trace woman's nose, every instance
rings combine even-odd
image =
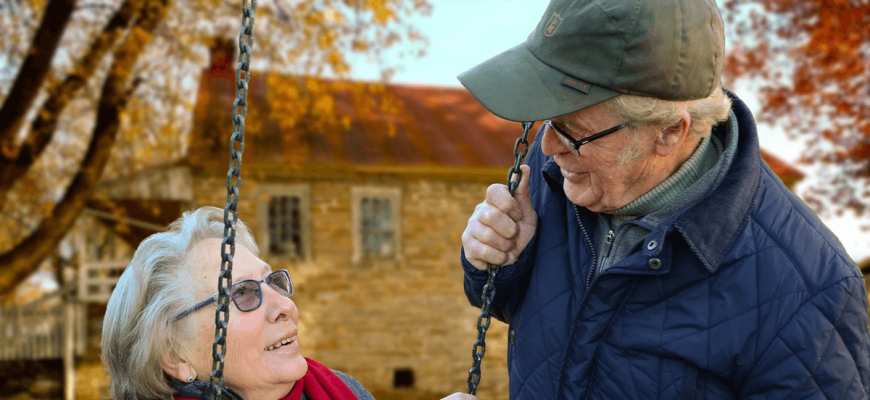
[[[271,287],[264,285],[263,295],[265,304],[268,307],[267,312],[267,317],[271,323],[282,321],[289,319],[295,322],[298,321],[298,310],[292,299],[281,294]]]

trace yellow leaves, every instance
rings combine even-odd
[[[341,13],[331,9],[327,9],[329,10],[324,11],[324,18],[329,21],[332,22],[340,24],[344,22],[344,17]]]
[[[324,24],[325,16],[323,13],[315,11],[305,14],[304,21],[306,25],[313,26],[321,26]]]
[[[116,75],[121,76],[128,73],[141,52],[151,39],[152,35],[147,31],[135,25],[131,30],[127,38],[115,53],[115,61],[112,73]]]
[[[377,94],[381,94],[385,92],[386,90],[385,86],[383,84],[379,83],[372,83],[369,87],[369,93],[377,95]]]
[[[315,79],[307,78],[304,81],[304,86],[306,90],[310,93],[317,93],[322,92],[326,90],[326,85],[323,81]]]
[[[134,26],[134,27],[131,31],[125,44],[130,47],[128,51],[136,50],[137,52],[141,51],[142,47],[146,44],[151,40],[152,34],[138,26]]]
[[[395,19],[395,13],[393,9],[389,7],[388,0],[366,0],[365,6],[370,9],[373,13],[373,17],[375,22],[383,26],[385,26],[391,19]]]
[[[312,107],[312,113],[315,117],[319,116],[331,115],[335,113],[335,101],[331,95],[322,95],[315,98]]]
[[[389,115],[397,115],[401,112],[402,102],[398,99],[399,98],[389,94],[387,94],[381,97],[381,106],[380,108],[383,113]]]
[[[320,49],[325,50],[334,46],[335,43],[339,36],[339,34],[332,30],[324,30],[318,37],[318,45]]]
[[[340,25],[345,23],[345,17],[341,12],[333,9],[327,9],[323,11],[319,11],[314,9],[309,10],[309,7],[303,3],[299,7],[299,11],[304,14],[303,20],[306,25],[314,27],[326,28],[329,25]]]
[[[354,51],[363,52],[367,51],[370,47],[368,43],[364,41],[360,40],[353,40],[351,44]]]
[[[272,116],[278,123],[279,129],[284,130],[294,128],[307,112],[307,108],[303,99],[303,95],[295,83],[278,74],[267,74],[266,79],[267,86],[270,90],[267,93],[267,98],[272,110]]]
[[[39,10],[44,10],[47,5],[48,1],[49,0],[30,0],[29,2],[32,8],[32,9]]]
[[[262,115],[260,108],[256,107],[247,107],[247,114],[244,120],[245,126],[245,135],[250,134],[251,136],[255,136],[263,133],[263,126],[264,118],[260,115]]]
[[[329,63],[333,70],[337,75],[344,75],[350,72],[350,65],[346,61],[344,55],[340,52],[334,49],[329,55]]]

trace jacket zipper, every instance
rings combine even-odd
[[[588,296],[594,274],[597,268],[597,255],[591,239],[584,225],[582,224],[578,206],[574,203],[574,209],[578,224],[580,227],[584,237],[585,242],[589,249],[592,257],[592,261],[586,281],[586,293],[583,297]],[[584,397],[584,399],[588,398],[589,392],[587,391]]]
[[[587,293],[591,285],[592,278],[597,267],[597,256],[592,242],[583,224],[582,224],[578,206],[574,204],[574,209],[577,220],[583,234],[586,243],[590,250],[593,259],[586,281],[586,288]]]

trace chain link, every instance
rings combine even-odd
[[[233,130],[229,145],[230,161],[226,184],[227,190],[227,199],[224,211],[224,235],[222,243],[221,271],[219,275],[217,308],[215,312],[215,338],[213,344],[213,362],[210,380],[214,400],[220,400],[222,396],[224,359],[226,354],[227,329],[229,320],[229,289],[232,279],[232,266],[235,249],[235,236],[238,219],[238,202],[241,177],[242,156],[244,149],[244,120],[247,115],[247,98],[251,49],[253,45],[253,29],[256,0],[246,0],[242,0],[242,27],[238,38],[240,52],[236,75],[236,98],[233,104]]]
[[[477,322],[478,336],[474,343],[472,352],[473,362],[468,374],[468,394],[475,395],[481,376],[481,370],[480,365],[486,350],[485,337],[491,322],[491,304],[496,292],[495,280],[499,267],[491,264],[487,264],[488,278],[481,295],[481,311]],[[516,189],[522,177],[521,165],[530,147],[527,137],[534,122],[523,122],[523,135],[515,141],[514,151],[515,161],[508,173],[507,178],[509,192],[513,196]],[[522,151],[519,150],[522,144]]]

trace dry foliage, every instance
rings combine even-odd
[[[731,34],[731,48],[726,65],[726,77],[732,79],[752,79],[758,88],[763,106],[756,117],[762,122],[781,123],[792,138],[805,140],[807,144],[801,162],[823,166],[821,170],[830,172],[808,187],[802,195],[817,211],[835,211],[852,210],[861,216],[870,203],[870,87],[870,2],[862,0],[727,0],[723,4]]]

